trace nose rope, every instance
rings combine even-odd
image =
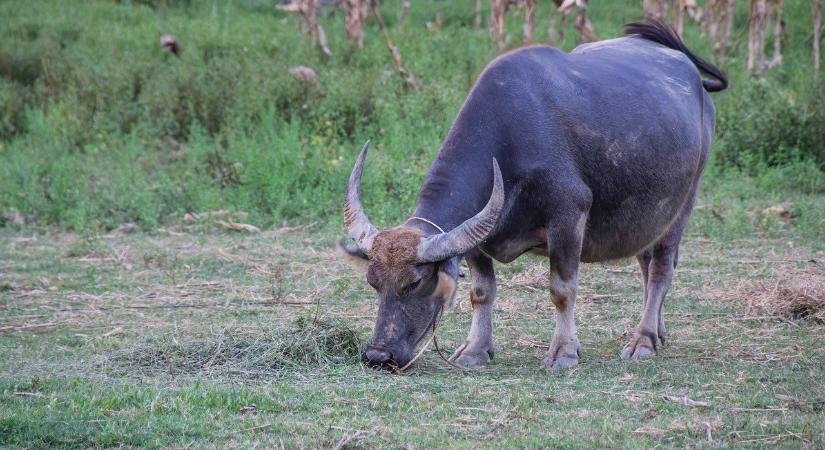
[[[438,345],[436,335],[437,327],[443,315],[443,302],[433,322],[431,338],[427,341],[420,351],[406,364],[402,368],[393,367],[393,369],[397,374],[401,374],[413,364],[427,349],[432,342],[436,350],[439,355],[446,363],[455,368],[460,369],[462,368],[457,365],[444,356]]]
[[[444,304],[442,303],[432,325],[432,335],[418,353],[406,364],[402,368],[394,367],[392,368],[397,374],[401,374],[413,364],[428,348],[431,342],[433,344],[438,354],[446,363],[455,368],[461,369],[461,367],[457,365],[444,356],[438,344],[436,335],[437,327],[443,316],[443,308]],[[425,218],[417,216],[412,216],[409,220],[415,219],[426,223],[434,227],[442,233],[445,231],[439,226],[433,222]]]

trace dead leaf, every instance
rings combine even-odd
[[[317,84],[318,80],[317,74],[312,68],[304,66],[297,66],[289,69],[289,71],[295,78],[304,83],[313,85]]]
[[[4,218],[6,221],[18,226],[25,226],[25,220],[22,214],[15,210],[13,210],[4,214]]]
[[[792,206],[788,204],[778,204],[767,208],[765,208],[762,212],[763,215],[769,217],[774,217],[784,221],[791,221],[796,218],[796,213],[792,210]]]
[[[249,224],[240,223],[231,221],[226,221],[220,220],[215,222],[215,224],[221,227],[229,230],[245,232],[253,233],[257,233],[261,231],[259,228],[253,225]]]

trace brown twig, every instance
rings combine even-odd
[[[32,329],[45,328],[55,326],[55,323],[51,322],[46,323],[34,324],[20,325],[16,325],[6,326],[0,327],[0,332],[15,331],[20,331]]]
[[[358,430],[351,434],[345,434],[337,443],[331,450],[341,450],[354,441],[362,438],[368,434],[368,431],[364,430]]]
[[[274,423],[266,423],[266,424],[250,428],[243,429],[235,431],[229,434],[235,435],[233,434],[240,434],[246,432],[262,430],[263,429],[268,428],[274,425]]]

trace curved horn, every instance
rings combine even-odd
[[[360,184],[364,161],[367,153],[370,141],[368,139],[364,144],[361,150],[349,179],[346,198],[344,205],[344,223],[349,235],[363,252],[368,253],[377,230],[371,223],[363,210],[360,198]]]
[[[502,178],[499,166],[495,158],[493,158],[494,181],[491,195],[485,207],[477,214],[449,232],[432,236],[424,240],[420,245],[418,251],[419,262],[430,262],[441,261],[456,255],[465,253],[485,240],[495,227],[504,204],[504,190]]]

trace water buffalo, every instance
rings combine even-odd
[[[464,258],[472,276],[472,322],[468,337],[451,357],[458,365],[473,366],[485,364],[493,357],[492,316],[496,285],[492,259],[506,263],[527,252],[550,257],[550,291],[556,310],[556,325],[544,367],[563,368],[577,365],[580,349],[574,317],[579,264],[635,256],[641,268],[645,299],[641,320],[621,353],[622,358],[652,357],[666,338],[662,305],[678,260],[678,249],[710,151],[715,121],[714,107],[708,92],[725,90],[728,81],[718,69],[690,52],[675,32],[655,21],[628,24],[625,37],[582,45],[569,53],[547,46],[528,46],[500,56],[486,67],[471,90],[422,185],[413,217],[395,228],[380,231],[370,223],[360,201],[360,181],[368,144],[364,144],[350,177],[344,210],[345,226],[355,245],[342,244],[350,255],[367,259],[367,280],[380,296],[374,334],[362,358],[372,366],[404,366],[456,291],[460,258]]]

